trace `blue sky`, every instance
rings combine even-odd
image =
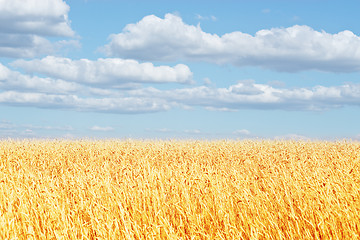
[[[330,140],[345,139],[360,139],[360,29],[358,11],[360,7],[360,1],[328,1],[324,0],[304,1],[185,1],[55,0],[0,0],[0,138],[78,138],[233,139],[321,139]]]

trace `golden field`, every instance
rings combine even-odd
[[[0,145],[0,239],[360,239],[360,142],[246,141],[171,141],[105,140],[101,141],[81,140],[76,141],[58,140],[1,140]]]

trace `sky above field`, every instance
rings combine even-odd
[[[360,29],[359,19],[360,0],[329,1],[323,0],[303,1],[267,1],[195,0],[167,1],[71,0],[0,0],[0,138],[64,138],[219,139],[318,139],[323,140],[360,139]]]

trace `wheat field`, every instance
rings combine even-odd
[[[360,142],[290,141],[241,141],[221,140],[215,141],[101,140],[1,140],[0,148],[0,239],[360,239]]]

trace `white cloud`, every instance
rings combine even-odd
[[[265,109],[263,110],[275,109],[295,111],[320,111],[347,106],[360,106],[360,85],[345,85],[328,87],[318,86],[311,88],[284,89],[280,88],[275,88],[268,85],[253,83],[254,87],[260,90],[256,95],[251,89],[250,94],[246,92],[233,91],[234,88],[241,88],[241,83],[224,88],[211,88],[204,86],[189,88],[166,90],[161,90],[154,88],[145,88],[134,90],[124,90],[122,95],[102,96],[88,96],[84,97],[72,94],[52,94],[32,92],[4,91],[0,93],[0,104],[20,106],[31,106],[43,108],[61,108],[82,111],[108,112],[115,113],[141,113],[165,111],[178,107],[184,107],[184,109],[191,107],[199,106],[209,110],[224,111],[236,111],[242,109]]]
[[[199,14],[196,14],[196,18],[200,20],[208,20],[217,21],[217,18],[214,16],[213,15],[209,16],[203,16]]]
[[[243,80],[245,81],[240,81],[238,84],[234,85],[229,88],[232,93],[244,95],[257,95],[263,93],[263,89],[262,91],[258,85],[257,87],[254,83],[256,82],[253,80]]]
[[[91,87],[79,83],[46,77],[31,76],[23,74],[19,72],[11,70],[5,66],[0,63],[0,89],[9,91],[26,92],[38,93],[57,94],[73,94],[91,96],[117,96],[118,98],[122,94],[118,91],[111,89]],[[131,83],[126,83],[116,86],[124,89],[131,89],[140,87],[139,85]]]
[[[108,112],[119,113],[135,113],[163,111],[167,110],[171,107],[164,99],[144,97],[135,97],[128,93],[130,91],[125,89],[120,92],[111,88],[103,89],[87,87],[77,83],[61,80],[26,75],[13,71],[1,64],[0,65],[0,104],[15,106],[30,106],[42,108],[60,108],[77,110],[82,111]]]
[[[22,35],[18,34],[6,34],[2,33],[0,28],[0,57],[23,57],[27,58],[37,56],[35,55],[40,55],[54,52],[54,47],[50,41],[42,37],[34,35],[30,35],[26,34]]]
[[[29,106],[41,108],[48,108],[57,109],[55,108],[69,109],[81,111],[106,112],[113,113],[126,113],[130,114],[137,113],[143,113],[163,111],[169,110],[170,106],[166,101],[159,99],[129,97],[107,98],[81,97],[74,95],[51,94],[8,91],[0,92],[0,104],[15,106]]]
[[[10,0],[12,1],[4,0],[0,0],[0,26],[1,32],[5,32],[19,34],[33,34],[45,36],[65,36],[69,37],[74,36],[74,32],[71,28],[68,18],[68,13],[70,8],[63,0]]]
[[[347,106],[360,106],[360,84],[348,84],[328,87],[322,86],[317,86],[310,88],[277,88],[264,84],[259,84],[249,81],[244,81],[226,88],[217,88],[202,86],[169,90],[160,90],[153,88],[138,89],[129,91],[132,96],[154,98],[160,98],[177,106],[185,105],[186,106],[201,106],[211,110],[229,111],[243,109],[277,109],[299,111],[321,111],[333,108],[337,108]]]
[[[205,109],[210,111],[225,112],[234,112],[238,111],[236,109],[232,109],[224,107],[216,107],[208,106],[206,107],[205,108]]]
[[[111,127],[104,127],[96,126],[97,125],[93,126],[90,128],[90,130],[95,131],[111,131],[115,129]]]
[[[245,80],[229,86],[219,88],[212,85],[206,86],[197,86],[169,89],[159,89],[152,87],[125,88],[119,89],[114,87],[117,83],[105,84],[99,88],[92,87],[71,81],[73,75],[68,76],[66,80],[27,75],[11,70],[0,63],[0,104],[15,106],[30,106],[42,108],[59,108],[86,111],[120,113],[132,114],[165,111],[176,108],[190,109],[194,107],[202,107],[208,110],[219,111],[236,111],[240,109],[276,109],[296,111],[320,111],[347,106],[360,106],[360,84],[347,84],[336,86],[316,86],[309,88],[288,88],[256,83],[254,80]],[[61,67],[48,75],[61,73]],[[74,71],[70,67],[68,72]]]
[[[254,88],[258,90],[258,94],[254,94],[254,90],[246,87],[242,91],[242,83],[231,86],[227,88],[215,88],[204,86],[160,91],[156,89],[136,90],[133,91],[134,94],[138,93],[142,96],[161,96],[171,101],[191,106],[200,106],[216,108],[239,109],[244,108],[257,108],[264,105],[276,104],[281,100],[281,96],[277,96],[276,93],[282,91],[266,85],[254,84]]]
[[[29,73],[38,73],[45,74],[51,77],[75,82],[91,84],[97,84],[102,86],[107,85],[115,86],[130,82],[147,83],[181,83],[185,84],[192,83],[192,73],[189,68],[189,67],[183,64],[178,64],[174,67],[164,66],[154,66],[151,62],[141,63],[134,60],[114,58],[101,58],[96,61],[92,61],[87,59],[73,60],[67,58],[63,58],[51,56],[48,56],[42,59],[36,59],[27,61],[23,60],[17,60],[10,65],[22,68]]]
[[[50,36],[63,37],[73,37],[76,35],[70,26],[70,22],[68,19],[69,6],[62,0],[10,0],[0,0],[0,57],[33,57],[39,55],[52,53],[66,42],[51,43],[46,37]],[[70,43],[74,46],[74,41]]]
[[[245,129],[240,129],[242,130],[237,130],[232,133],[236,135],[247,136],[251,134],[251,132],[250,131]]]
[[[26,91],[30,91],[40,93],[80,93],[89,92],[93,94],[97,92],[101,95],[101,91],[93,88],[89,88],[76,83],[66,81],[59,79],[45,78],[34,76],[25,75],[15,71],[11,70],[0,63],[0,89],[7,90]]]
[[[136,24],[128,24],[121,33],[110,35],[110,43],[101,49],[109,56],[113,56],[145,60],[175,61],[181,59],[210,62],[220,64],[230,63],[237,66],[256,66],[283,71],[299,71],[312,69],[333,72],[343,72],[360,71],[360,37],[347,30],[334,34],[316,31],[308,26],[300,26],[296,25],[288,28],[277,28],[260,30],[254,36],[237,31],[225,34],[221,36],[204,32],[199,26],[185,24],[180,17],[172,14],[166,14],[164,19],[151,15],[145,17]]]
[[[35,129],[40,130],[58,131],[72,131],[74,130],[73,127],[69,126],[47,126],[39,125],[25,124],[27,125],[23,125],[20,127],[24,127],[28,129],[35,130]]]

